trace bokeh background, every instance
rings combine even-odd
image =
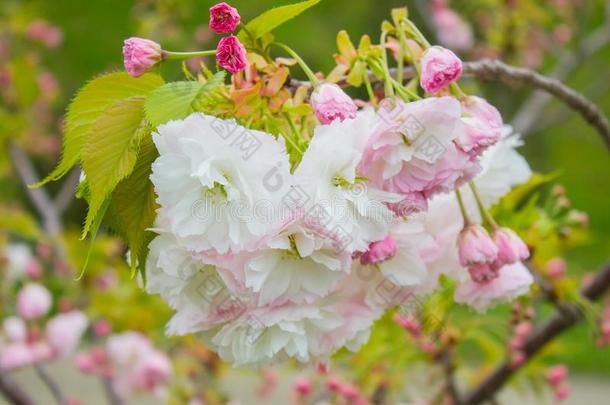
[[[33,158],[39,174],[48,173],[57,161],[61,136],[58,128],[65,107],[76,90],[94,75],[122,68],[121,46],[125,38],[136,35],[150,38],[161,43],[165,49],[185,51],[215,48],[216,38],[207,30],[208,8],[216,2],[209,0],[114,0],[92,1],[57,0],[0,0],[0,39],[26,30],[32,21],[43,19],[60,28],[63,38],[57,46],[50,47],[26,41],[13,41],[10,52],[0,52],[0,68],[10,63],[17,64],[15,78],[28,69],[30,48],[36,50],[36,64],[56,77],[56,95],[49,107],[47,124],[42,137],[22,143],[48,141],[49,146]],[[603,0],[453,0],[448,4],[467,21],[473,34],[472,47],[458,51],[464,60],[473,60],[483,57],[498,57],[510,63],[528,66],[549,74],[557,75],[569,85],[591,98],[606,112],[610,112],[610,6]],[[555,100],[540,102],[530,89],[466,80],[465,88],[479,92],[500,109],[507,123],[513,123],[527,141],[521,150],[535,171],[556,176],[556,181],[564,185],[571,204],[589,215],[590,232],[586,240],[565,253],[570,273],[583,275],[596,269],[610,258],[610,156],[598,134],[577,115]],[[320,4],[276,30],[276,37],[289,44],[316,70],[328,73],[334,65],[335,37],[338,30],[345,29],[355,41],[366,32],[377,37],[381,22],[388,18],[391,7],[408,6],[411,17],[433,43],[440,36],[430,11],[433,2],[413,0],[323,0]],[[610,378],[610,348],[593,349],[582,341],[591,340],[590,329],[584,326],[572,329],[556,350],[558,358],[571,366],[574,373],[595,378]],[[10,174],[10,165],[3,150],[0,184],[0,204],[32,209],[23,189]],[[231,5],[238,8],[243,19],[247,21],[270,7],[291,3],[287,0],[231,0]],[[83,221],[86,207],[81,201],[73,201],[64,216],[64,229],[76,234]],[[9,118],[21,113],[0,104],[0,133],[3,140],[21,135],[10,133]],[[155,327],[160,334],[163,316],[153,315],[155,302],[149,312],[139,311],[141,327]],[[168,64],[160,71],[168,80],[181,78],[180,66]],[[26,99],[30,84],[23,82],[16,97]],[[122,311],[106,303],[98,311]],[[123,283],[135,283],[127,276],[120,276]],[[148,306],[146,298],[139,297],[135,301]],[[75,241],[71,249],[78,252],[80,243]],[[53,193],[59,186],[51,183],[49,188]],[[101,249],[103,256],[111,248],[106,246]],[[119,307],[122,298],[112,298]],[[125,295],[135,294],[125,287]]]

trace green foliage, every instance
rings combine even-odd
[[[153,226],[156,215],[157,205],[155,201],[154,187],[150,179],[151,167],[158,154],[151,137],[145,137],[142,141],[138,155],[137,162],[133,171],[130,175],[119,183],[113,193],[106,217],[109,224],[127,243],[130,249],[130,259],[133,270],[138,262],[143,269],[148,243],[154,235],[147,229]]]
[[[34,240],[39,238],[41,234],[40,229],[34,218],[26,212],[12,208],[0,206],[0,229],[11,232],[24,238]]]
[[[239,32],[238,37],[242,42],[251,43],[265,35],[284,23],[295,17],[321,1],[319,0],[309,0],[293,4],[273,8],[265,12],[252,20]]]
[[[143,107],[145,98],[139,97],[131,97],[114,103],[103,112],[92,127],[84,148],[82,165],[88,181],[90,194],[89,209],[82,236],[87,236],[90,227],[107,197],[113,190],[118,183],[132,172],[135,166],[140,144],[143,138],[150,135],[150,128],[145,121]]]
[[[193,112],[201,110],[201,105],[218,94],[224,83],[226,72],[220,71],[215,74],[208,82],[204,83],[197,81],[184,81],[168,83],[154,90],[147,98],[145,104],[146,117],[151,123],[155,127],[171,120],[183,119]]]
[[[101,76],[93,80],[83,87],[69,106],[66,119],[66,128],[63,141],[63,151],[61,163],[42,181],[35,186],[40,186],[52,180],[57,180],[67,173],[81,158],[88,137],[94,124],[107,108],[118,100],[136,96],[146,96],[149,92],[163,84],[163,80],[160,76],[152,74],[146,74],[138,78],[133,78],[125,72],[116,72]]]

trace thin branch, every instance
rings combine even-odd
[[[581,41],[574,51],[565,50],[557,60],[556,68],[548,75],[560,81],[565,81],[572,72],[585,60],[596,53],[610,42],[610,2],[606,2],[606,20],[603,25],[591,33]],[[513,126],[518,133],[525,134],[529,132],[545,106],[549,102],[551,98],[548,93],[536,92],[526,100],[515,114],[512,120]]]
[[[528,361],[548,343],[582,319],[584,315],[581,309],[576,304],[565,304],[558,308],[554,316],[539,329],[534,332],[526,341],[523,346],[522,350],[526,356],[526,361]],[[468,395],[466,397],[465,403],[469,405],[474,405],[479,404],[493,397],[516,371],[521,367],[514,367],[506,360],[486,379]],[[591,301],[595,301],[602,297],[610,288],[610,262],[596,275],[593,281],[584,288],[581,292],[582,297]]]
[[[0,391],[7,400],[16,405],[32,405],[35,403],[33,401],[19,385],[13,381],[5,371],[0,370]]]
[[[34,366],[34,367],[38,375],[43,382],[47,387],[55,399],[58,404],[61,405],[64,403],[64,396],[59,386],[56,382],[51,376],[43,364],[38,364]]]
[[[123,401],[116,392],[112,384],[112,380],[108,378],[102,378],[105,393],[107,398],[110,405],[123,405],[124,403]]]
[[[470,62],[464,65],[464,73],[472,75],[484,80],[495,80],[510,84],[515,82],[525,84],[537,89],[545,91],[559,99],[574,110],[580,113],[583,118],[591,125],[596,128],[602,137],[608,148],[610,148],[610,126],[607,119],[604,114],[595,104],[580,93],[572,89],[565,85],[560,81],[540,74],[530,69],[511,66],[500,61],[496,60],[483,60],[475,62]]]
[[[37,183],[39,180],[34,167],[27,155],[14,143],[9,143],[8,149],[11,160],[24,187],[33,204],[43,221],[43,225],[47,233],[52,236],[58,236],[62,230],[61,220],[56,208],[46,192],[44,188],[39,188],[33,189],[26,187],[30,184]]]
[[[452,405],[460,405],[463,403],[456,385],[455,378],[455,365],[453,361],[453,353],[451,348],[446,348],[440,353],[439,362],[443,370],[445,378],[445,387],[447,394],[449,397]]]
[[[59,215],[63,214],[70,204],[74,199],[75,189],[78,184],[80,176],[80,169],[77,167],[72,170],[62,185],[60,190],[55,197],[54,204]]]

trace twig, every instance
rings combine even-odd
[[[4,396],[7,400],[16,405],[32,405],[35,403],[33,401],[19,385],[15,382],[2,370],[0,370],[0,391]]]
[[[560,334],[578,322],[584,317],[582,311],[576,304],[565,304],[557,310],[554,316],[545,324],[539,329],[534,332],[525,342],[522,349],[526,357],[526,362],[548,343]],[[494,372],[469,394],[467,395],[464,403],[470,405],[480,404],[494,396],[508,380],[520,367],[511,366],[510,362],[504,361]],[[593,281],[589,284],[581,291],[581,295],[585,298],[591,301],[596,301],[606,293],[610,288],[610,262],[596,275]]]
[[[18,146],[13,143],[9,143],[8,149],[11,160],[23,185],[33,204],[43,221],[43,225],[46,232],[53,237],[58,236],[62,230],[61,220],[56,208],[44,188],[40,188],[32,189],[27,187],[27,185],[36,183],[39,179],[32,163],[28,157]]]
[[[510,84],[514,83],[525,84],[537,89],[542,90],[558,98],[571,108],[581,114],[586,121],[597,129],[606,145],[610,149],[610,126],[607,119],[597,105],[578,92],[570,88],[558,80],[540,74],[530,69],[512,66],[497,60],[482,60],[478,61],[466,62],[463,65],[464,75],[473,76],[483,80],[493,80]],[[287,86],[292,89],[302,86],[311,87],[311,83],[292,79]],[[415,77],[415,70],[410,66],[403,69],[403,77],[406,79]],[[371,83],[380,81],[372,72],[368,72]],[[347,85],[344,78],[337,83],[342,86]],[[396,77],[396,69],[390,69],[391,76]]]
[[[606,2],[606,20],[604,24],[586,37],[580,43],[573,52],[567,50],[563,52],[556,63],[556,67],[548,76],[564,82],[568,77],[581,63],[610,42],[610,2]],[[512,121],[513,126],[517,132],[524,134],[528,133],[531,129],[535,121],[551,98],[548,93],[536,92],[524,102],[520,108],[515,114]]]
[[[78,184],[80,176],[80,171],[78,167],[72,170],[62,185],[60,190],[55,197],[54,204],[59,215],[63,214],[70,204],[74,199],[75,189]]]
[[[108,401],[110,405],[123,405],[123,401],[118,395],[114,389],[111,379],[107,378],[102,378],[104,388]]]
[[[463,403],[462,401],[455,382],[455,366],[453,360],[453,354],[450,348],[445,348],[440,354],[439,361],[441,366],[442,366],[445,377],[445,388],[448,395],[451,401],[451,405],[460,405]]]
[[[34,368],[40,378],[47,387],[55,399],[58,404],[61,405],[64,403],[64,396],[59,386],[51,376],[46,369],[44,365],[40,364],[36,364]]]
[[[594,103],[578,92],[565,85],[560,81],[540,74],[530,69],[511,66],[497,60],[483,60],[475,62],[470,62],[464,65],[464,73],[472,75],[484,80],[495,80],[510,84],[515,82],[526,84],[536,89],[543,90],[559,99],[574,110],[580,113],[587,122],[596,128],[602,137],[608,148],[610,148],[610,126],[607,119],[599,108]]]

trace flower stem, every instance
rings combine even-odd
[[[283,114],[286,119],[288,123],[292,133],[295,139],[289,136],[283,135],[285,140],[298,152],[301,158],[304,152],[298,144],[298,140],[300,139],[300,134],[295,125],[292,119],[288,113]]]
[[[485,208],[479,195],[475,184],[471,181],[469,185],[474,197],[478,207],[480,213],[482,217],[484,222],[487,222],[490,227],[494,229],[498,228],[498,225],[493,218],[486,208]]]
[[[313,72],[309,67],[297,53],[285,44],[277,42],[271,44],[279,47],[286,51],[290,56],[294,58],[300,66],[312,84],[314,88],[318,87],[320,83]]]
[[[413,22],[408,19],[403,19],[405,20],[401,20],[406,24],[410,34],[421,44],[426,48],[432,47],[431,46],[431,45],[425,37]]]
[[[205,51],[185,52],[180,52],[162,51],[162,60],[179,59],[185,59],[195,57],[208,56],[212,56],[216,54],[216,50],[209,50]]]
[[[386,43],[387,32],[382,32],[380,39],[380,44],[382,48],[382,66],[384,74],[384,90],[386,97],[391,97],[392,99],[395,95],[391,81],[391,77],[388,66],[386,47],[385,43]]]
[[[468,226],[472,223],[468,214],[467,214],[460,190],[455,188],[455,192],[460,210],[461,213],[464,221],[464,227]]]
[[[369,99],[371,103],[376,110],[377,107],[377,102],[371,83],[370,79],[368,75],[368,72],[364,72],[363,78],[367,92],[368,92]]]

